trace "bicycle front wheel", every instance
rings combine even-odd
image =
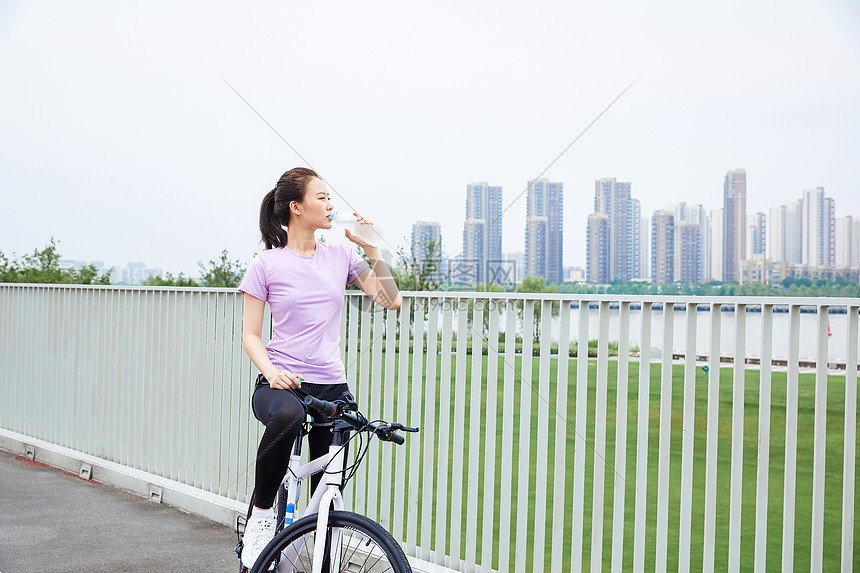
[[[281,573],[311,572],[315,551],[323,551],[323,573],[348,573],[352,572],[371,573],[411,573],[411,568],[399,544],[382,526],[366,517],[352,512],[330,511],[326,539],[320,540],[316,539],[317,514],[306,516],[281,531],[262,552],[250,573],[260,573],[269,571],[273,564],[279,560],[277,571]]]

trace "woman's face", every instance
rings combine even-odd
[[[330,200],[330,196],[323,182],[319,178],[314,178],[308,182],[304,199],[302,203],[302,219],[308,224],[314,228],[330,229],[332,225],[331,218],[333,211],[333,206]]]

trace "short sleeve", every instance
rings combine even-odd
[[[356,250],[347,248],[349,255],[348,264],[347,285],[351,285],[360,274],[370,267],[361,255]]]
[[[268,280],[264,261],[260,255],[257,255],[248,266],[246,273],[238,288],[239,292],[248,294],[260,300],[264,301],[268,301]]]

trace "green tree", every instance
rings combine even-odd
[[[399,248],[397,252],[400,264],[398,269],[392,274],[399,289],[405,291],[430,291],[439,289],[440,283],[437,279],[437,272],[440,268],[442,256],[442,242],[432,239],[425,239],[407,253],[403,247]]]
[[[26,254],[17,259],[8,257],[0,251],[0,282],[17,283],[85,284],[94,284],[109,285],[112,268],[101,273],[94,265],[86,265],[80,269],[68,268],[60,268],[59,263],[61,256],[57,248],[58,242],[52,238],[43,250],[35,249],[32,254]]]
[[[238,260],[230,260],[227,250],[225,248],[217,260],[210,260],[208,263],[198,262],[198,265],[203,273],[201,277],[204,285],[208,287],[237,287],[240,283],[245,273],[246,267]]]
[[[169,272],[167,272],[164,276],[158,275],[147,278],[143,285],[150,286],[166,286],[189,287],[198,287],[201,285],[196,281],[180,273],[176,276]]]
[[[516,289],[517,293],[555,293],[559,291],[556,286],[548,284],[544,277],[526,276]],[[541,320],[541,303],[535,303],[535,317],[533,331],[535,343],[539,343],[541,332],[540,324]],[[552,316],[558,317],[560,309],[559,301],[552,302]],[[518,302],[518,313],[521,319],[523,318],[523,301]]]
[[[490,313],[500,314],[502,306],[498,300],[488,302],[485,300],[480,302],[483,304],[482,335],[485,339],[489,331],[489,325]],[[475,284],[475,292],[505,292],[504,287],[494,282],[485,282]],[[470,299],[468,305],[468,312],[467,319],[470,329],[473,322],[473,312],[475,299]]]

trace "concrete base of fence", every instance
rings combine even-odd
[[[155,502],[162,503],[196,514],[229,527],[235,527],[237,516],[246,514],[247,505],[171,480],[30,437],[0,428],[0,449],[41,463],[139,495]],[[408,557],[414,573],[447,573],[455,571],[412,557]],[[235,543],[235,538],[230,538],[224,543]]]
[[[235,527],[237,516],[245,514],[247,507],[240,503],[175,481],[121,465],[0,428],[0,448],[14,454],[29,457],[34,460],[75,474],[81,474],[83,468],[88,469],[88,478],[201,516],[230,527]]]

